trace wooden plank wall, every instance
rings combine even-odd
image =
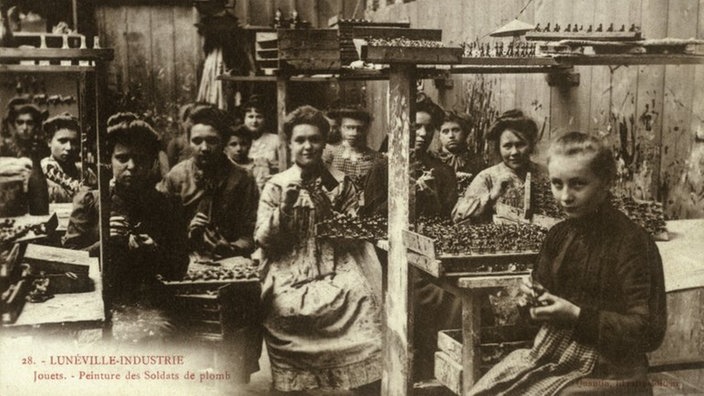
[[[180,105],[193,101],[197,93],[199,72],[203,59],[201,39],[194,26],[199,17],[189,0],[160,1],[152,2],[145,0],[112,0],[104,2],[95,2],[95,22],[103,46],[115,48],[115,59],[108,65],[109,85],[112,92],[129,93],[127,99],[140,104],[144,108],[154,109],[159,115],[176,116]],[[314,26],[327,27],[329,18],[339,14],[347,18],[364,16],[364,1],[357,6],[358,0],[241,0],[236,2],[235,13],[242,24],[261,26],[271,24],[275,10],[279,7],[287,18],[295,8],[302,19],[312,22]]]
[[[632,192],[636,197],[664,201],[667,215],[673,218],[704,218],[704,122],[704,66],[669,66],[613,66],[577,67],[574,71],[580,74],[580,86],[570,89],[547,86],[544,75],[475,75],[453,76],[453,88],[438,91],[431,81],[424,82],[423,90],[447,108],[480,110],[480,115],[519,107],[536,119],[543,132],[536,158],[543,161],[549,140],[571,130],[587,131],[607,139],[618,155],[622,179],[619,188]],[[692,0],[533,0],[519,18],[523,21],[534,23],[548,23],[592,25],[614,23],[617,29],[623,24],[627,27],[632,23],[640,26],[646,38],[675,37],[679,38],[704,37],[704,2]],[[516,17],[527,1],[521,0],[418,0],[408,3],[385,6],[376,11],[367,11],[367,18],[380,21],[410,20],[412,28],[443,28],[443,42],[450,43],[479,40],[485,42],[494,42],[487,34]],[[387,87],[386,83],[367,83],[368,102],[377,119],[375,130],[386,131],[385,124]],[[373,142],[381,142],[383,135],[369,138]]]
[[[202,58],[201,41],[194,27],[197,17],[195,10],[188,3],[147,5],[131,2],[127,5],[114,2],[105,4],[96,6],[95,15],[97,30],[101,38],[101,45],[115,49],[115,59],[108,65],[108,86],[111,91],[122,95],[123,99],[140,104],[140,108],[154,110],[158,115],[175,116],[180,105],[194,100],[197,90],[197,71]]]

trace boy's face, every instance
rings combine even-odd
[[[237,163],[244,163],[248,162],[248,154],[251,147],[251,141],[240,136],[231,136],[227,145],[226,145],[224,150],[226,155],[233,161]]]
[[[224,147],[222,137],[218,131],[210,125],[204,124],[196,124],[191,127],[190,134],[190,144],[196,164],[200,167],[203,167],[215,163],[222,154]]]
[[[249,108],[245,113],[244,120],[244,124],[250,131],[255,132],[261,132],[264,126],[265,119],[264,114],[255,109]]]
[[[461,126],[456,122],[448,121],[443,123],[440,129],[439,140],[442,147],[447,151],[453,153],[457,153],[466,147],[467,132],[462,130]]]
[[[78,159],[79,143],[79,135],[77,131],[70,129],[64,128],[55,132],[49,144],[52,157],[59,163],[65,163],[74,162]]]
[[[594,174],[591,168],[592,156],[579,154],[571,156],[555,155],[549,159],[548,169],[550,177],[552,193],[569,218],[580,218],[591,214],[602,204],[608,195],[608,183]]]

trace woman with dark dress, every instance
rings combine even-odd
[[[526,279],[521,286],[530,318],[543,324],[531,348],[514,351],[477,382],[470,393],[474,395],[552,395],[597,394],[602,395],[653,394],[647,378],[648,363],[646,353],[655,350],[662,342],[666,326],[666,304],[662,264],[658,250],[650,235],[609,204],[609,187],[615,176],[616,165],[611,151],[595,137],[576,131],[560,137],[551,147],[548,156],[548,167],[553,195],[569,218],[551,228],[544,243],[531,280]]]

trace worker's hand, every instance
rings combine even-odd
[[[130,234],[128,240],[128,247],[131,249],[137,249],[141,248],[152,249],[156,248],[156,243],[149,235],[145,234]]]
[[[503,196],[510,186],[513,184],[513,180],[510,175],[503,175],[497,180],[496,180],[490,192],[490,200],[495,201],[502,196]]]
[[[283,189],[282,194],[283,198],[281,206],[282,210],[287,213],[291,213],[293,207],[297,201],[299,196],[301,187],[299,183],[292,182],[287,184]]]
[[[416,181],[416,186],[419,191],[431,194],[436,194],[436,180],[434,176],[432,171],[424,172]]]
[[[127,236],[130,232],[131,228],[125,217],[118,215],[110,216],[109,223],[110,237],[122,237]]]
[[[569,323],[575,323],[579,317],[581,310],[578,306],[565,299],[561,298],[546,291],[537,298],[539,306],[530,308],[529,312],[532,319],[542,321]]]
[[[209,218],[203,212],[197,212],[191,221],[188,227],[188,235],[189,239],[198,239],[202,236],[204,231],[210,222]]]
[[[480,205],[479,199],[473,198],[467,198],[461,197],[458,201],[452,213],[452,218],[455,223],[460,223],[468,219],[476,212]]]

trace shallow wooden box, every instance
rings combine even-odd
[[[484,373],[506,356],[510,352],[520,348],[530,348],[536,329],[531,327],[523,326],[502,326],[481,328],[481,339],[485,340],[480,344],[481,372]],[[456,394],[461,394],[462,384],[462,354],[463,350],[462,339],[462,331],[458,329],[444,330],[438,332],[438,350],[435,354],[435,376],[438,381]]]

